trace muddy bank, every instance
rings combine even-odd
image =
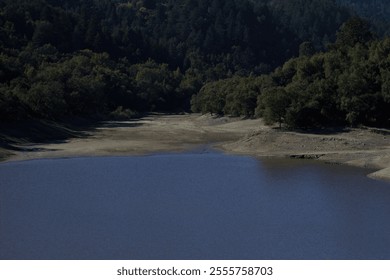
[[[313,159],[338,164],[346,164],[354,166],[379,170],[369,175],[370,177],[380,179],[390,180],[390,150],[389,131],[383,130],[379,132],[375,130],[367,128],[357,129],[344,129],[328,131],[318,131],[315,133],[282,131],[264,126],[235,142],[220,145],[223,150],[240,154],[250,154],[262,157],[266,156],[279,157],[286,157],[300,159]]]
[[[11,152],[12,156],[7,160],[21,160],[39,158],[85,156],[124,155],[140,155],[160,152],[183,151],[203,145],[215,143],[224,143],[238,140],[258,126],[258,120],[245,120],[226,118],[214,118],[209,116],[191,115],[164,115],[154,114],[140,119],[128,121],[117,121],[101,122],[100,125],[75,132],[75,136],[42,144],[41,140],[31,141],[20,139],[12,139],[12,149],[4,149],[3,152]]]
[[[38,143],[24,142],[14,145],[17,149],[0,149],[0,155],[9,160],[22,160],[40,158],[123,155],[139,155],[163,152],[178,152],[195,148],[201,145],[210,145],[229,153],[242,154],[262,157],[266,156],[300,158],[321,160],[329,162],[377,169],[377,172],[370,174],[371,177],[390,180],[390,151],[389,130],[376,131],[371,129],[347,129],[320,131],[310,133],[285,131],[265,126],[260,118],[256,120],[224,117],[218,118],[208,115],[191,114],[183,115],[163,115],[155,114],[137,120],[116,122],[104,122],[92,129],[79,130],[76,137],[53,143]]]

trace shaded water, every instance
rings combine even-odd
[[[231,156],[215,153],[203,154],[182,154],[129,157],[82,158],[26,161],[0,164],[0,259],[390,259],[390,184],[365,178],[364,170],[349,167],[326,165],[312,161],[284,160],[258,160],[248,157]]]

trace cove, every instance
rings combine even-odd
[[[390,259],[390,183],[368,179],[364,170],[352,167],[329,165],[309,160],[282,160],[270,159],[258,160],[250,157],[226,155],[214,152],[206,153],[187,153],[133,157],[100,157],[38,160],[0,163],[0,259],[353,259]]]

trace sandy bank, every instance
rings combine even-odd
[[[190,115],[153,115],[137,120],[121,122],[106,122],[92,131],[84,131],[84,137],[71,139],[57,143],[41,144],[26,144],[21,146],[22,151],[12,151],[12,155],[6,160],[21,160],[41,158],[87,156],[126,155],[138,155],[162,152],[181,151],[199,147],[199,145],[212,144],[216,147],[230,153],[243,154],[262,157],[269,156],[317,159],[335,163],[348,164],[361,167],[374,168],[378,171],[369,176],[390,181],[390,131],[373,131],[369,129],[357,129],[326,131],[321,131],[317,133],[305,133],[282,131],[265,126],[260,119],[253,120],[249,119],[244,120],[237,118],[215,118],[209,115],[188,114]],[[6,157],[7,150],[1,151]]]
[[[238,140],[258,127],[258,120],[243,120],[227,118],[213,118],[209,116],[191,115],[186,115],[151,115],[138,120],[103,122],[100,126],[82,132],[83,137],[76,137],[53,143],[26,143],[15,145],[20,151],[10,151],[14,154],[6,160],[21,160],[41,158],[84,156],[125,155],[141,155],[161,152],[182,151],[213,143],[224,143]]]
[[[237,141],[220,145],[224,150],[240,154],[249,154],[257,156],[287,157],[301,159],[315,159],[337,164],[346,164],[354,166],[379,170],[379,171],[369,174],[370,177],[390,181],[390,147],[389,134],[386,132],[382,134],[368,129],[351,129],[336,131],[324,131],[317,133],[304,133],[284,131],[280,131],[266,126],[263,126],[255,131]]]

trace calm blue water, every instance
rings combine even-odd
[[[390,259],[390,184],[366,178],[363,170],[348,167],[325,165],[313,161],[287,160],[270,160],[258,161],[252,158],[210,153],[206,154],[179,154],[136,157],[76,158],[72,159],[38,160],[0,164],[0,259]]]

